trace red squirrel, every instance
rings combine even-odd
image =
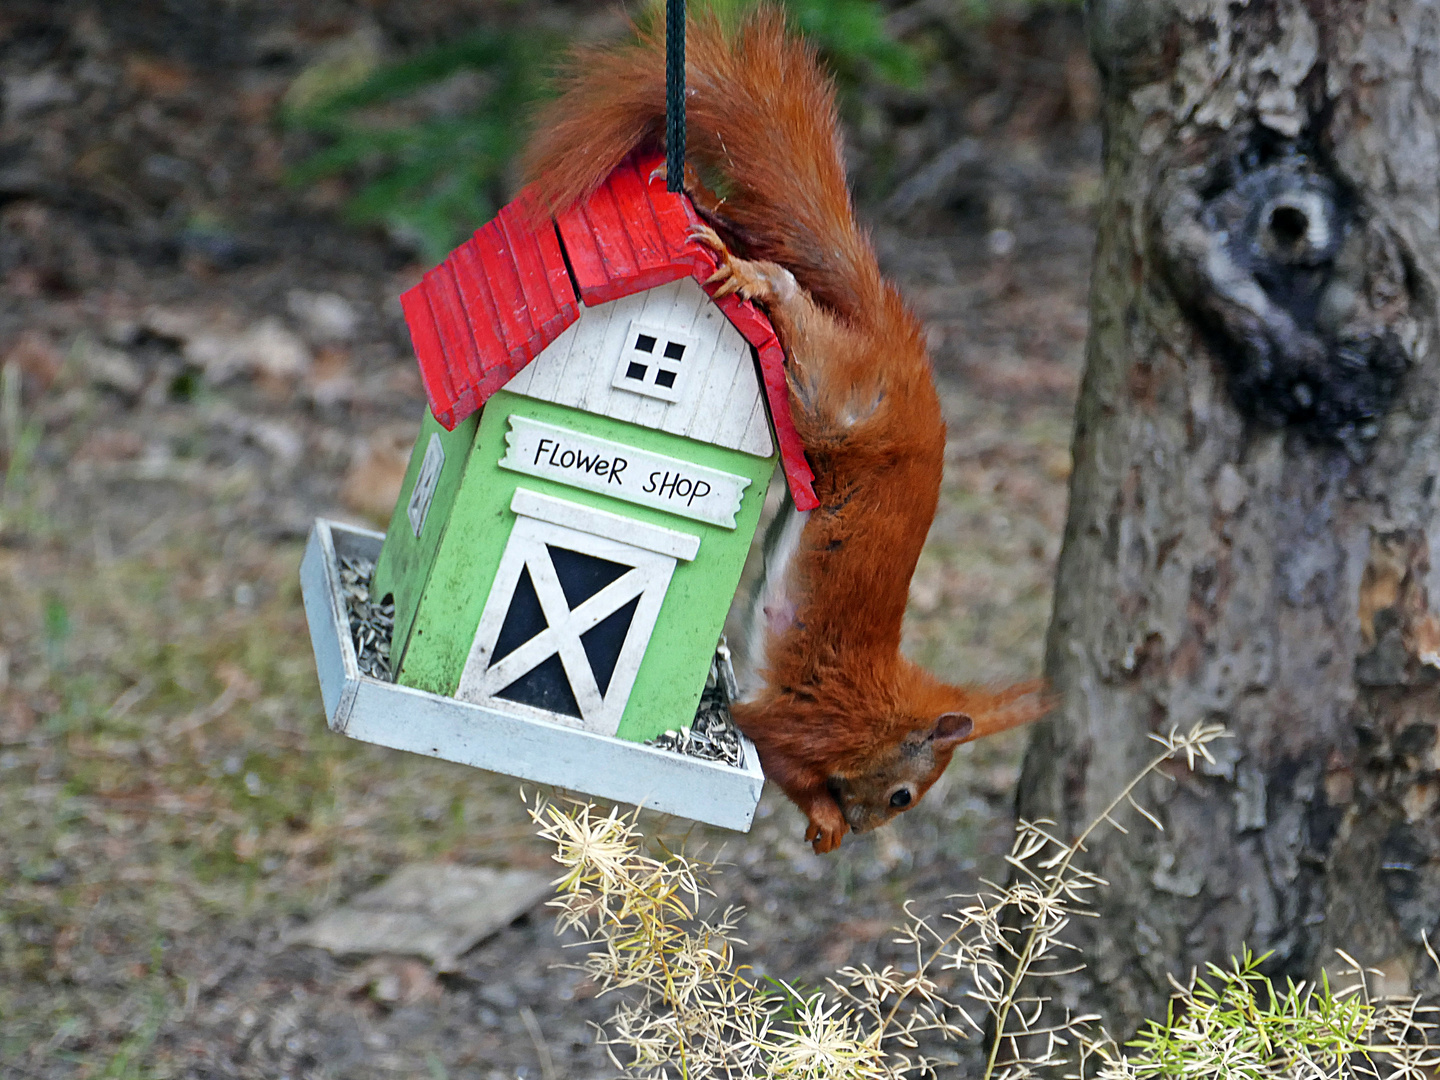
[[[811,48],[787,33],[781,13],[762,7],[729,32],[714,17],[697,19],[687,28],[687,162],[718,178],[718,199],[687,165],[686,188],[707,226],[693,233],[721,259],[714,280],[765,308],[785,350],[794,420],[813,470],[820,508],[801,515],[790,505],[770,533],[777,539],[755,627],[758,677],[732,708],[735,723],[757,746],[763,770],[809,818],[805,835],[818,854],[838,848],[845,831],[867,832],[917,804],[963,742],[1033,720],[1045,710],[1038,683],[995,689],[944,684],[900,655],[901,628],[911,578],[937,507],[946,435],[921,324],[880,271],[867,237],[855,220],[845,176],[833,87]],[[664,42],[658,31],[630,44],[578,49],[561,77],[561,95],[541,110],[525,166],[545,205],[559,211],[590,192],[630,153],[662,147],[665,115]]]

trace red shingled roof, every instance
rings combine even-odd
[[[812,476],[791,417],[782,350],[768,318],[751,303],[733,295],[716,298],[706,282],[718,264],[712,251],[689,240],[689,229],[701,221],[686,195],[668,192],[662,180],[650,179],[661,158],[624,161],[595,193],[545,224],[528,189],[401,297],[432,413],[448,430],[475,411],[578,318],[580,307],[608,302],[691,275],[757,352],[766,396],[793,502],[800,511],[817,507]]]

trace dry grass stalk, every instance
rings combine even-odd
[[[1071,1014],[1031,989],[1036,981],[1082,969],[1085,961],[1063,936],[1073,917],[1087,915],[1086,896],[1107,882],[1075,865],[1089,837],[1103,825],[1124,829],[1114,816],[1127,805],[1158,829],[1161,823],[1133,799],[1137,786],[1169,759],[1214,761],[1207,745],[1226,734],[1222,726],[1200,724],[1184,735],[1152,736],[1161,746],[1154,757],[1075,840],[1065,844],[1051,833],[1051,822],[1020,822],[1007,862],[1014,869],[1010,886],[989,883],[936,920],[909,908],[897,942],[909,946],[912,970],[851,965],[829,980],[830,991],[803,995],[781,982],[759,979],[735,957],[740,911],[732,907],[707,920],[697,913],[711,865],[675,852],[648,853],[634,815],[604,814],[592,804],[536,801],[529,812],[566,872],[557,882],[559,928],[581,930],[590,951],[581,967],[604,991],[631,990],[598,1036],[616,1067],[639,1079],[892,1080],[935,1073],[942,1063],[925,1056],[922,1043],[990,1038],[982,1080],[1022,1080],[1039,1075],[1098,1076],[1108,1080],[1165,1076],[1328,1077],[1385,1075],[1417,1077],[1440,1062],[1429,1042],[1434,1026],[1417,1002],[1371,1002],[1360,966],[1352,964],[1359,983],[1344,991],[1293,985],[1285,995],[1273,992],[1250,956],[1205,980],[1176,985],[1176,1006],[1165,1024],[1153,1024],[1125,1051],[1097,1026],[1098,1016]]]

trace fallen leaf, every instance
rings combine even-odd
[[[308,376],[310,395],[317,406],[324,407],[348,402],[354,398],[357,388],[357,383],[350,369],[350,352],[343,347],[332,345],[323,348],[318,352]]]
[[[53,106],[71,103],[76,97],[75,87],[52,68],[48,68],[32,73],[7,75],[3,81],[4,118],[11,121],[24,118]]]
[[[43,391],[53,383],[64,363],[64,354],[44,335],[35,331],[26,331],[5,354],[0,366],[14,365],[21,371],[35,379]]]
[[[145,380],[141,367],[124,351],[89,340],[79,348],[79,360],[85,375],[93,384],[133,397],[143,389]]]
[[[243,331],[204,330],[183,338],[186,359],[204,370],[207,382],[220,384],[241,375],[259,375],[270,378],[291,379],[306,374],[312,362],[311,353],[302,340],[273,317],[266,317]]]
[[[387,524],[399,496],[416,435],[414,425],[394,425],[377,432],[368,439],[355,455],[342,485],[340,496],[344,505],[378,523]]]
[[[409,1004],[440,998],[442,990],[433,970],[429,965],[415,959],[381,955],[361,965],[343,985],[349,994],[367,996],[386,1005]]]
[[[1043,465],[1046,476],[1052,480],[1057,481],[1068,480],[1071,474],[1073,465],[1071,451],[1068,447],[1053,449],[1044,456]]]
[[[351,303],[344,297],[332,292],[316,293],[296,289],[290,291],[287,297],[287,308],[312,338],[321,342],[349,341],[354,337],[359,323],[359,314]]]
[[[235,857],[242,862],[250,862],[259,851],[259,832],[256,827],[251,826],[236,834],[232,847]]]
[[[98,429],[90,434],[72,457],[72,462],[95,462],[104,463],[138,458],[145,449],[144,439],[136,432],[124,429]]]
[[[215,671],[215,676],[226,692],[232,694],[234,700],[252,701],[258,698],[261,690],[260,684],[244,669],[229,661],[225,661],[218,664]]]
[[[830,942],[825,947],[822,954],[828,966],[838,967],[849,963],[855,946],[876,941],[887,935],[894,928],[890,921],[872,919],[868,920],[850,919],[835,928]]]
[[[142,328],[157,336],[182,345],[193,337],[203,332],[218,317],[197,310],[152,306],[145,311],[140,321]]]
[[[21,745],[26,741],[35,728],[37,719],[35,710],[25,701],[17,697],[12,697],[0,718],[0,745]],[[7,683],[8,681],[8,652],[7,654]]]
[[[132,84],[146,95],[162,98],[178,96],[188,90],[192,81],[191,73],[184,67],[171,61],[148,56],[136,55],[128,58],[126,62],[126,74]]]

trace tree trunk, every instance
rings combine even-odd
[[[1018,798],[1022,817],[1052,819],[1073,836],[1153,752],[1146,733],[1220,719],[1233,731],[1216,768],[1178,769],[1144,793],[1167,831],[1108,832],[1090,845],[1094,868],[1108,880],[1097,918],[1076,923],[1092,966],[1062,989],[1064,998],[1102,1012],[1117,1036],[1164,1012],[1168,977],[1251,950],[1270,953],[1269,972],[1312,979],[1340,947],[1383,971],[1386,991],[1434,990],[1436,976],[1419,943],[1440,926],[1440,492],[1440,434],[1435,333],[1440,277],[1440,3],[1430,0],[1090,0],[1091,45],[1105,79],[1106,187],[1093,280],[1088,365],[1077,413],[1071,505],[1047,650],[1047,671],[1060,704],[1033,739]]]

